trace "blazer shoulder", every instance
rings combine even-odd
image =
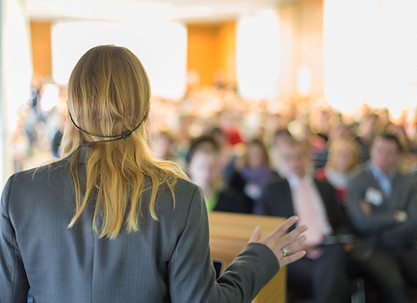
[[[203,200],[203,196],[201,188],[197,185],[185,179],[179,178],[175,184],[173,190],[175,201],[175,208],[179,207],[181,209],[186,209],[190,207],[192,203],[197,201],[200,202]],[[173,196],[167,184],[161,185],[158,190],[159,201],[163,201],[167,202],[172,200]],[[171,205],[171,202],[167,204]]]
[[[366,182],[372,179],[374,179],[373,175],[371,171],[368,167],[364,167],[366,168],[363,168],[357,172],[350,178],[348,183],[351,184],[360,184],[364,182]]]
[[[183,178],[179,178],[181,179],[178,179],[174,187],[174,191],[176,195],[180,197],[189,195],[197,191],[200,191],[200,187],[194,183],[190,181]]]
[[[69,172],[69,168],[67,159],[63,159],[61,160],[52,162],[33,168],[16,172],[12,176],[14,182],[21,184],[25,182],[42,182],[47,177],[51,177],[55,178],[59,175],[63,175],[64,171]]]

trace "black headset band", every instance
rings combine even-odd
[[[144,120],[146,116],[147,115],[145,115],[137,126],[131,130],[128,130],[119,135],[99,135],[93,134],[84,130],[76,124],[72,117],[71,113],[69,111],[69,116],[73,125],[80,131],[86,134],[94,137],[103,138],[113,138],[109,140],[94,141],[86,143],[86,145],[94,144],[95,143],[99,143],[112,142],[124,139],[128,137],[136,130],[140,127]]]

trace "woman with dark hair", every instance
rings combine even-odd
[[[267,183],[273,179],[279,178],[279,176],[272,167],[267,149],[262,141],[258,139],[253,139],[245,144],[245,153],[236,161],[235,170],[229,182],[229,186],[245,195],[253,201],[253,204],[260,196],[263,188]]]
[[[147,75],[139,59],[126,48],[113,46],[99,46],[89,50],[77,63],[69,79],[68,92],[68,116],[62,142],[64,159],[35,169],[16,173],[9,178],[2,195],[0,212],[0,302],[26,302],[29,287],[36,302],[250,302],[280,267],[300,259],[305,254],[301,247],[306,237],[300,234],[307,228],[301,226],[282,238],[286,230],[298,220],[293,216],[264,239],[260,240],[260,230],[256,229],[247,246],[217,281],[210,257],[207,213],[200,188],[191,183],[176,163],[154,159],[148,147],[148,135],[150,87]]]

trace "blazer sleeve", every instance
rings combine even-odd
[[[29,286],[24,267],[17,243],[13,226],[9,214],[9,194],[10,194],[13,177],[11,177],[6,184],[2,194],[1,201],[0,234],[0,303],[15,302],[13,303],[27,302],[27,297]]]
[[[170,294],[172,303],[179,302],[250,302],[260,290],[275,274],[279,268],[279,264],[275,256],[269,248],[262,244],[251,243],[246,246],[242,252],[226,270],[216,282],[215,277],[215,271],[210,258],[208,218],[201,191],[196,189],[190,201],[187,217],[184,228],[177,241],[176,246],[168,266],[168,277]]]
[[[402,223],[398,223],[393,227],[384,231],[381,235],[382,240],[389,243],[400,245],[411,245],[417,235],[417,197],[416,192],[411,184],[410,186],[404,186],[403,193],[404,191],[404,200],[405,202],[403,208],[399,208],[406,212],[408,216],[407,222]],[[406,185],[406,182],[402,183]]]

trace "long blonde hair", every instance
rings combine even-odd
[[[156,205],[156,197],[158,189],[162,184],[166,184],[170,190],[173,198],[173,207],[175,207],[174,186],[178,179],[187,177],[174,162],[154,160],[148,147],[149,133],[146,126],[150,96],[150,87],[147,75],[139,59],[128,48],[106,45],[92,48],[83,55],[74,68],[70,77],[68,87],[68,104],[69,116],[66,123],[62,144],[64,155],[70,155],[70,169],[74,182],[76,197],[76,210],[69,227],[74,226],[88,203],[93,203],[94,209],[92,228],[101,237],[115,238],[119,235],[125,222],[127,232],[139,231],[142,203],[149,202],[149,212],[153,219],[157,220]],[[83,130],[90,134],[101,136],[116,136],[133,129],[143,120],[146,122],[124,139],[111,142],[90,144],[86,155],[86,184],[81,187],[77,162],[80,155],[80,145],[104,139],[85,134],[73,124],[71,120]],[[142,194],[150,189],[150,201],[141,201]],[[149,177],[150,185],[145,187],[145,177]]]

